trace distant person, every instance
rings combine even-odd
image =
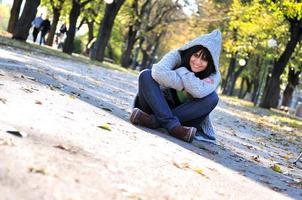
[[[42,22],[40,30],[41,31],[40,46],[42,43],[45,44],[45,38],[46,34],[50,31],[51,26],[48,15],[45,20],[42,21],[44,22]]]
[[[191,142],[195,139],[215,143],[216,138],[215,133],[210,120],[209,115],[216,106],[218,102],[218,97],[215,91],[220,81],[219,62],[219,58],[222,42],[220,30],[215,30],[208,34],[202,35],[179,48],[169,52],[157,63],[153,65],[151,70],[147,69],[141,72],[138,79],[138,94],[135,99],[134,108],[131,114],[130,119],[131,123],[151,128],[158,128],[162,127],[167,129],[170,135],[187,142]]]
[[[60,31],[56,33],[56,40],[57,48],[59,49],[63,48],[63,46],[65,34],[67,31],[67,27],[65,21],[61,26],[59,30]]]
[[[59,32],[60,30],[60,34],[63,35],[67,32],[67,27],[65,21],[61,26]]]
[[[32,24],[34,28],[33,29],[32,36],[33,34],[33,42],[36,42],[37,37],[40,31],[41,25],[43,21],[42,17],[42,13],[41,15],[37,17],[33,20]]]

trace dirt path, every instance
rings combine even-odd
[[[3,199],[206,199],[302,199],[301,184],[302,175],[300,162],[297,167],[290,164],[301,149],[301,138],[297,138],[286,147],[285,142],[293,139],[263,128],[249,120],[253,114],[242,106],[234,104],[222,98],[212,117],[218,133],[218,145],[203,143],[188,144],[156,131],[133,126],[127,121],[136,89],[137,76],[87,65],[37,53],[29,53],[9,47],[0,46],[0,192]],[[283,173],[274,172],[270,167],[276,162],[280,164]],[[6,131],[18,131],[27,137],[16,137]],[[279,139],[271,139],[272,135]],[[285,129],[279,131],[287,133]]]

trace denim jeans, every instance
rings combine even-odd
[[[170,108],[169,104],[167,102],[161,89],[159,84],[152,78],[150,69],[146,69],[140,73],[139,78],[139,87],[138,92],[139,104],[139,108],[145,112],[149,114],[153,114],[158,121],[161,126],[169,130],[169,131],[175,127],[179,125],[192,126],[198,129],[200,128],[200,124],[203,120],[216,106],[218,102],[218,95],[214,92],[203,98],[195,98],[174,108]]]

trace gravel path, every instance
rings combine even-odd
[[[199,142],[188,144],[171,137],[163,132],[134,126],[127,122],[133,99],[137,89],[137,77],[133,75],[33,52],[31,53],[10,47],[0,46],[0,187],[1,199],[162,199],[301,199],[302,162],[295,166],[291,164],[301,149],[301,138],[289,138],[267,129],[259,128],[259,125],[248,120],[253,114],[242,106],[233,104],[223,97],[212,116],[218,135],[218,145]],[[282,173],[275,172],[270,168],[275,162],[281,167]],[[24,136],[18,137],[6,131]],[[285,133],[291,130],[278,130]],[[290,140],[290,145],[284,145]]]

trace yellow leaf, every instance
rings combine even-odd
[[[203,175],[203,169],[200,168],[195,166],[191,166],[190,168],[196,172],[202,175]]]
[[[289,156],[287,155],[283,155],[285,156],[281,156],[287,161],[289,160]]]
[[[99,126],[98,127],[106,130],[111,131],[111,129],[108,123],[105,123]]]
[[[276,164],[274,164],[274,166],[272,168],[273,170],[279,173],[283,173],[282,172],[280,165]]]

